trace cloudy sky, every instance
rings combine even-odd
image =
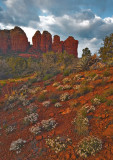
[[[105,36],[111,34],[109,33],[113,33],[113,0],[0,0],[0,29],[10,29],[17,25],[21,27],[26,33],[30,42],[32,42],[32,37],[36,30],[40,30],[42,33],[43,29],[48,31],[53,35],[57,34],[61,36],[61,40],[65,40],[68,36],[72,36],[79,41],[78,53],[79,57],[80,57],[82,53],[82,49],[88,46],[92,53],[93,54],[98,51],[100,46],[102,46],[102,41]]]

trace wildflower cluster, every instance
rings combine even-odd
[[[57,124],[55,120],[51,118],[51,119],[46,120],[42,120],[41,123],[39,123],[33,126],[29,129],[31,133],[35,134],[35,135],[39,134],[43,131],[49,131],[55,128]]]
[[[53,87],[58,87],[60,84],[60,82],[55,82],[54,84],[53,82]]]
[[[91,155],[95,155],[95,153],[96,153],[102,149],[102,141],[96,137],[92,136],[89,136],[85,138],[79,142],[78,147],[77,154],[81,155],[80,156],[80,157],[84,157],[87,158],[87,156]]]
[[[21,148],[23,147],[26,142],[25,140],[19,139],[17,140],[12,142],[10,146],[10,151],[16,151],[17,154],[21,152]]]
[[[102,101],[98,98],[94,98],[92,101],[93,105],[95,105],[95,106],[100,104],[101,102]]]
[[[66,149],[68,145],[72,143],[71,139],[70,138],[58,137],[60,136],[57,137],[53,139],[46,139],[46,143],[51,149],[55,151],[55,153],[57,153],[61,151]]]
[[[80,115],[75,118],[74,119],[72,123],[75,125],[75,130],[78,134],[79,135],[87,135],[88,131],[88,129],[89,121],[87,117],[84,117]]]
[[[27,114],[35,113],[38,108],[36,105],[32,104],[30,104],[27,108],[26,113],[27,111]]]
[[[16,127],[14,125],[10,125],[12,126],[8,126],[6,129],[6,132],[7,134],[12,133],[15,129],[16,131]]]
[[[60,100],[62,101],[66,101],[66,100],[70,99],[70,94],[66,92],[67,93],[65,93],[60,96]]]
[[[45,101],[42,103],[44,107],[49,107],[50,105],[50,101]]]
[[[29,131],[34,134],[37,135],[41,133],[41,128],[39,123],[35,125],[30,128]]]
[[[57,108],[61,107],[63,105],[61,103],[57,102],[57,104],[56,102],[54,106]]]
[[[65,84],[71,81],[71,79],[69,78],[65,78],[61,81]]]
[[[38,114],[36,113],[32,113],[30,114],[25,117],[24,116],[24,120],[25,124],[33,123],[37,122],[38,118]]]
[[[55,120],[53,118],[46,120],[42,120],[41,123],[42,128],[41,126],[42,130],[46,130],[47,131],[51,130],[55,128],[57,124]]]

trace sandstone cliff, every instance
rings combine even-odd
[[[64,41],[60,41],[60,37],[57,35],[55,35],[52,43],[52,35],[47,31],[43,31],[42,35],[40,32],[41,31],[36,31],[36,32],[32,38],[32,44],[34,45],[30,45],[30,42],[29,44],[28,39],[25,33],[21,28],[16,26],[14,29],[10,30],[0,30],[0,52],[5,54],[6,53],[12,53],[10,52],[17,53],[33,53],[37,54],[44,53],[51,51],[59,53],[63,53],[65,51],[70,54],[72,54],[76,56],[74,57],[78,57],[77,49],[78,47],[78,40],[76,40],[72,37],[71,36],[69,37]]]

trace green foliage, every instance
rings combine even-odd
[[[95,96],[91,101],[93,105],[98,105],[107,101],[104,95],[95,95]]]
[[[51,74],[46,74],[43,79],[45,81],[53,77],[53,75]]]
[[[92,91],[92,88],[88,86],[82,85],[81,86],[79,90],[80,95],[84,95]]]
[[[71,73],[69,69],[65,69],[67,70],[64,70],[63,75],[65,76],[69,76],[70,72]]]
[[[89,69],[89,65],[88,64],[90,60],[91,57],[84,56],[78,61],[77,66],[77,70],[80,71],[84,71]]]
[[[77,153],[81,156],[79,157],[85,157],[86,158],[91,155],[95,155],[96,153],[102,149],[102,141],[96,137],[92,136],[87,136],[89,137],[84,138],[79,142],[78,147]]]
[[[58,93],[50,93],[49,98],[53,104],[59,101],[59,97],[60,97]]]
[[[113,95],[113,89],[111,88],[110,88],[104,92],[104,96],[108,97],[109,96]]]
[[[46,100],[47,98],[46,93],[41,93],[40,95],[39,93],[38,100],[40,102],[42,102]]]
[[[103,76],[105,77],[109,77],[111,75],[110,71],[107,70],[103,72]]]
[[[100,59],[101,57],[103,61],[106,62],[110,60],[111,58],[112,60],[113,54],[113,33],[111,34],[110,35],[105,37],[103,41],[104,42],[103,45],[104,46],[99,49]]]
[[[109,99],[111,100],[107,100],[107,104],[106,102],[107,106],[113,106],[113,100]]]
[[[91,50],[90,52],[89,48],[86,47],[86,48],[81,51],[83,51],[82,56],[83,58],[85,56],[90,57],[91,55]]]

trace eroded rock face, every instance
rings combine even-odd
[[[40,51],[41,39],[41,35],[40,31],[36,31],[36,32],[33,37],[32,39],[33,47],[33,48],[39,51]]]
[[[69,36],[64,42],[64,49],[67,53],[75,55],[77,58],[78,56],[77,50],[78,46],[78,40],[75,40],[73,37]]]
[[[62,53],[63,51],[63,41],[60,41],[60,37],[57,35],[55,35],[53,41],[52,47],[52,51],[55,52]]]
[[[0,52],[4,53],[8,53],[6,52],[10,51],[11,47],[10,32],[9,30],[0,30]]]
[[[27,51],[28,47],[29,49],[29,44],[28,39],[25,33],[21,28],[16,26],[15,28],[10,31],[11,45],[11,50],[15,52],[23,52]]]
[[[52,35],[47,31],[43,31],[42,35],[41,36],[41,51],[44,53],[51,51],[52,47]]]
[[[52,35],[47,31],[43,31],[42,35],[40,32],[41,31],[36,31],[36,32],[33,37],[32,40],[33,45],[30,45],[29,41],[28,43],[28,39],[25,33],[21,28],[16,26],[14,29],[10,30],[0,30],[0,52],[3,53],[12,53],[10,52],[18,53],[31,53],[35,54],[46,53],[50,51],[57,52],[57,53],[61,53],[65,51],[70,54],[72,54],[76,56],[74,57],[78,57],[77,49],[78,47],[78,41],[76,40],[72,37],[71,36],[69,37],[64,41],[60,41],[60,37],[57,35],[54,36],[53,43],[52,42]]]

